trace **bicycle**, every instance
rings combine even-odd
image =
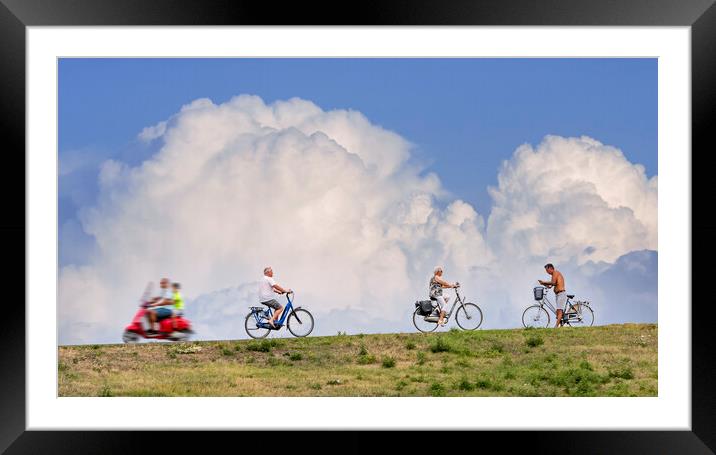
[[[290,296],[294,294],[292,291],[286,294],[287,303],[281,316],[275,323],[275,327],[273,327],[267,322],[273,317],[273,310],[269,307],[250,307],[250,311],[245,320],[245,330],[250,337],[255,339],[264,338],[273,330],[279,331],[286,320],[286,326],[290,333],[297,337],[303,337],[307,336],[312,332],[314,325],[314,319],[310,312],[302,307],[293,307],[293,302]]]
[[[548,327],[550,323],[550,316],[544,305],[556,316],[556,309],[546,296],[546,292],[544,287],[535,287],[533,290],[534,298],[538,303],[532,305],[525,309],[522,316],[522,321],[525,328],[532,327]],[[594,321],[594,313],[588,301],[578,301],[573,304],[571,300],[576,296],[568,294],[562,317],[561,326],[566,324],[570,326],[577,325],[588,326],[592,326]]]
[[[483,321],[483,314],[478,305],[465,301],[458,291],[459,283],[455,289],[456,298],[449,312],[446,312],[445,321],[447,322],[458,304],[459,303],[455,318],[458,326],[464,330],[475,330],[480,327]],[[413,314],[413,325],[421,332],[428,333],[433,331],[438,327],[439,313],[435,314],[436,310],[439,311],[439,308],[434,308],[432,313],[426,316],[421,311],[421,309],[418,305]],[[431,296],[430,301],[437,301]]]

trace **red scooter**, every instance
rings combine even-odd
[[[122,340],[126,343],[137,343],[141,338],[148,339],[158,339],[174,341],[186,341],[193,333],[190,322],[182,316],[170,317],[159,321],[159,332],[155,334],[146,334],[149,328],[149,322],[147,318],[147,313],[150,303],[143,300],[131,323],[125,329]]]

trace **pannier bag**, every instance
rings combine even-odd
[[[429,300],[425,300],[423,301],[417,301],[416,300],[415,305],[418,309],[419,314],[425,316],[430,315],[433,309],[432,302]]]
[[[544,287],[535,287],[534,290],[534,296],[535,300],[542,300],[544,296]]]

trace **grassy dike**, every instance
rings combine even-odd
[[[153,343],[126,345],[63,346],[59,348],[58,384],[60,396],[657,396],[657,326],[653,324],[625,324],[584,328],[491,330],[471,332],[456,331],[428,334],[339,335],[322,337],[180,343]]]

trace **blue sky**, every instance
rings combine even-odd
[[[411,303],[425,293],[426,276],[440,263],[474,295],[479,295],[489,316],[485,328],[515,327],[545,262],[557,262],[568,277],[568,289],[597,302],[599,323],[656,321],[657,315],[657,123],[657,60],[644,59],[61,59],[59,63],[59,322],[62,343],[116,341],[125,323],[116,314],[131,315],[145,283],[166,275],[183,283],[190,319],[197,322],[202,338],[234,337],[244,310],[255,303],[253,283],[266,264],[277,267],[280,282],[299,289],[325,330],[360,331],[409,329]],[[166,120],[197,98],[210,98],[217,106],[242,93],[262,98],[243,97],[222,108],[198,102],[173,124],[166,154],[154,156],[164,140],[142,141],[137,136],[143,129]],[[390,170],[405,143],[374,125],[391,131],[413,144],[412,162],[439,176],[442,185],[409,173],[410,165]],[[307,185],[286,186],[280,169],[299,170]],[[99,167],[110,158],[135,168],[133,174],[117,164],[107,166],[101,194],[98,184]],[[157,182],[152,166],[135,167],[149,158],[171,172]],[[376,269],[390,286],[381,286],[379,295],[365,283],[374,281]],[[623,151],[626,160],[590,139],[571,139],[584,135]],[[269,200],[256,197],[256,188],[282,191]],[[282,110],[272,111],[271,103],[296,97],[310,101],[281,103]],[[536,150],[514,155],[515,149],[526,142]],[[641,310],[625,313],[621,302],[629,301]],[[486,189],[497,184],[498,174],[504,184],[490,196]],[[387,318],[382,323],[368,318],[379,310]],[[252,160],[256,149],[271,161]],[[302,131],[301,121],[309,118],[316,123]],[[646,168],[646,180],[633,166],[638,163]],[[369,124],[344,110],[360,111]],[[609,298],[616,289],[623,298],[616,302]],[[239,113],[256,122],[236,121]],[[259,128],[267,121],[277,129]],[[212,139],[223,146],[218,154]],[[301,221],[294,228],[286,219]]]
[[[91,203],[96,190],[97,167],[104,160],[111,157],[135,166],[157,150],[135,139],[140,130],[168,118],[186,103],[205,96],[220,104],[238,94],[256,94],[268,103],[297,96],[311,101],[324,109],[351,109],[361,111],[370,121],[403,136],[415,145],[414,159],[436,173],[453,196],[470,202],[482,215],[488,215],[491,203],[486,187],[495,184],[500,162],[509,158],[517,146],[524,143],[537,144],[547,134],[566,136],[586,135],[620,148],[631,162],[643,164],[649,177],[657,174],[657,59],[61,59],[59,63],[59,154],[61,163],[73,163],[72,172],[60,178],[60,226],[76,217],[77,207]],[[61,252],[61,263],[71,260]]]

